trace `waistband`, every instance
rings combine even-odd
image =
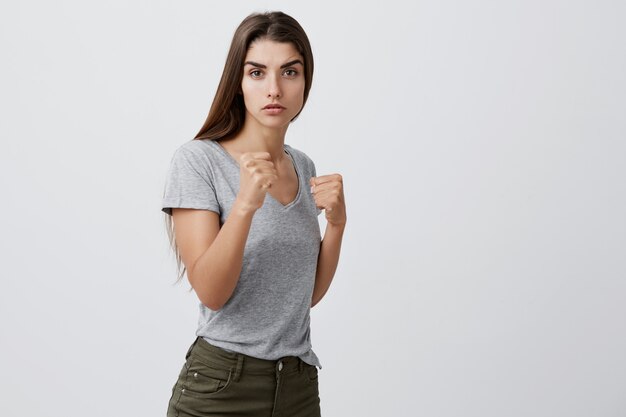
[[[308,364],[295,356],[288,356],[275,360],[268,360],[257,358],[244,354],[236,352],[231,352],[210,344],[202,336],[197,336],[186,354],[186,359],[192,356],[201,362],[214,367],[228,371],[234,371],[234,380],[237,381],[242,372],[252,375],[263,375],[281,373],[289,373],[300,372],[307,367],[314,366]]]

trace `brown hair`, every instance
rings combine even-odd
[[[243,65],[248,49],[253,42],[260,39],[265,39],[277,42],[288,42],[292,43],[304,59],[304,75],[305,83],[302,109],[290,120],[294,121],[299,115],[307,100],[312,83],[314,64],[311,45],[305,32],[297,21],[289,15],[279,11],[251,13],[240,23],[233,36],[220,82],[206,120],[194,139],[200,139],[217,140],[237,134],[243,127],[246,111],[243,96],[239,94],[243,76]],[[174,227],[171,215],[165,213],[165,220],[170,246],[175,255],[179,273],[176,282],[180,281],[186,270],[184,266],[175,240]]]

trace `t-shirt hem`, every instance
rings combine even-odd
[[[302,354],[298,355],[284,355],[287,356],[297,356],[305,362],[310,365],[317,366],[321,371],[322,366],[316,354],[315,354],[312,349]],[[256,355],[250,355],[250,353],[243,352],[237,351],[224,347],[220,342],[214,341],[204,336],[199,336],[201,337],[210,344],[214,345],[231,353],[241,353],[250,356],[256,357],[260,359],[267,360],[278,360],[276,359],[260,358]]]
[[[198,203],[193,203],[183,202],[179,200],[163,200],[161,212],[162,211],[170,215],[172,214],[172,208],[179,208],[202,209],[212,211],[217,212],[215,213],[221,214],[219,207],[213,206],[207,206],[206,204]]]

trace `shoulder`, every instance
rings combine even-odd
[[[220,164],[218,151],[215,148],[215,144],[207,143],[209,140],[200,140],[194,139],[183,143],[174,149],[170,164],[170,171],[171,175],[176,175],[182,178],[197,177],[201,177],[207,182],[211,182],[215,179],[214,171]]]
[[[176,148],[174,153],[182,153],[188,155],[194,155],[199,156],[209,154],[215,151],[214,145],[208,140],[203,140],[193,139],[183,143]]]
[[[219,157],[215,144],[208,140],[200,140],[194,139],[183,143],[176,148],[175,149],[172,156],[172,162],[187,163],[196,166],[202,166],[211,165],[215,159]]]

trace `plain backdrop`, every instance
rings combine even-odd
[[[0,11],[2,64],[0,68],[0,170],[2,229],[0,236],[0,416],[164,416],[171,390],[195,335],[199,302],[186,280],[175,286],[176,268],[168,243],[160,205],[166,172],[174,150],[197,133],[208,113],[235,27],[252,11],[281,10],[295,17],[308,33],[315,55],[315,74],[309,102],[287,134],[286,143],[307,153],[316,163],[318,175],[339,173],[343,175],[348,216],[340,263],[328,294],[312,311],[312,344],[322,363],[319,379],[322,416],[537,417],[626,416],[626,80],[626,3],[619,1],[348,1],[344,2],[82,1],[3,2]]]

